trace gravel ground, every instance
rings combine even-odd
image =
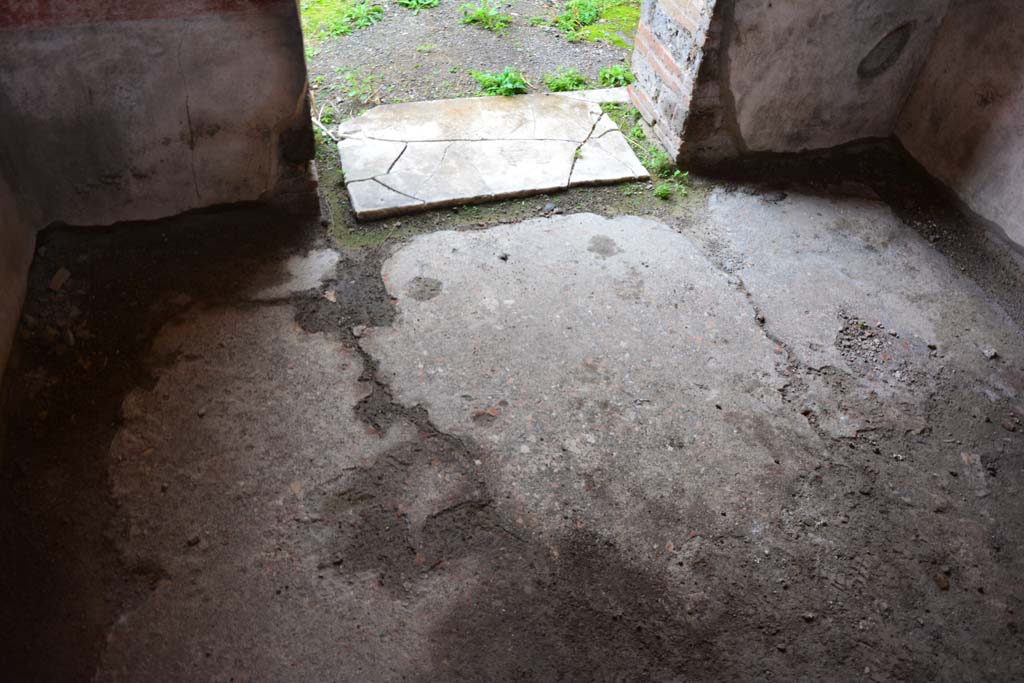
[[[503,5],[502,12],[513,16],[514,22],[500,35],[476,26],[461,24],[460,1],[443,0],[438,6],[415,13],[393,2],[382,4],[385,10],[384,18],[377,25],[354,31],[351,35],[321,40],[308,39],[309,70],[317,111],[332,105],[340,116],[346,117],[379,103],[450,98],[480,94],[469,71],[499,71],[508,66],[520,70],[535,90],[544,91],[543,75],[574,66],[595,82],[600,68],[628,61],[630,50],[599,42],[568,42],[560,32],[547,26],[529,26],[532,17],[552,17],[561,11],[561,4],[534,0],[523,0]],[[373,78],[365,103],[347,94],[347,81],[342,75],[348,70],[360,79]]]

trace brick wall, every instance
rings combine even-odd
[[[664,147],[675,159],[683,152],[683,135],[690,112],[694,87],[701,64],[705,41],[716,0],[643,0],[641,19],[636,38],[632,64],[637,81],[630,89],[631,98]]]

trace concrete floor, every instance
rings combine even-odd
[[[60,409],[93,425],[106,410],[118,418],[85,435],[37,414],[17,415],[7,439],[4,494],[21,496],[12,518],[34,528],[4,527],[26,556],[0,563],[6,587],[48,584],[55,603],[30,606],[33,622],[6,623],[1,635],[20,646],[15,671],[61,671],[62,680],[347,681],[1015,680],[1024,669],[1020,628],[1024,569],[1024,334],[1010,302],[1021,290],[992,293],[872,196],[711,184],[685,220],[575,213],[471,230],[446,230],[338,254],[316,230],[266,229],[240,249],[236,240],[261,219],[248,214],[204,217],[180,233],[133,232],[119,258],[180,242],[219,221],[233,226],[166,259],[179,264],[126,303],[146,331],[123,338],[124,374],[90,406]],[[16,375],[33,397],[47,393],[55,367],[81,365],[74,347],[36,357],[28,341]],[[84,263],[89,317],[117,299],[115,279]],[[60,439],[99,445],[86,460],[58,457]],[[76,526],[102,531],[109,548],[91,554]],[[98,490],[106,513],[73,507],[85,490]],[[52,249],[79,248],[93,237],[54,237]],[[22,452],[35,440],[47,444],[36,463]],[[70,545],[63,554],[52,546],[62,527]],[[37,662],[49,641],[59,662]],[[67,646],[79,629],[97,639]]]

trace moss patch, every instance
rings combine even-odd
[[[303,0],[300,4],[303,33],[310,39],[317,40],[351,33],[352,29],[349,13],[354,2],[350,0]]]
[[[385,16],[383,7],[373,4],[372,0],[303,0],[300,5],[303,33],[309,40],[317,41],[349,34],[356,29],[367,28],[379,22]]]
[[[620,48],[627,48],[632,46],[640,18],[640,2],[629,2],[622,4],[617,4],[606,7],[601,13],[597,23],[581,27],[578,31],[579,37],[590,42],[604,42]]]

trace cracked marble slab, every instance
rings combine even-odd
[[[358,219],[382,218],[425,209],[548,192],[576,186],[619,182],[650,177],[613,121],[601,110],[599,101],[607,101],[607,92],[596,98],[535,95],[444,100],[379,106],[340,126],[339,150],[347,187]]]
[[[564,97],[598,103],[604,103],[627,104],[630,102],[627,87],[611,87],[609,88],[604,88],[573,91],[554,93],[545,93],[544,96],[555,97]]]

